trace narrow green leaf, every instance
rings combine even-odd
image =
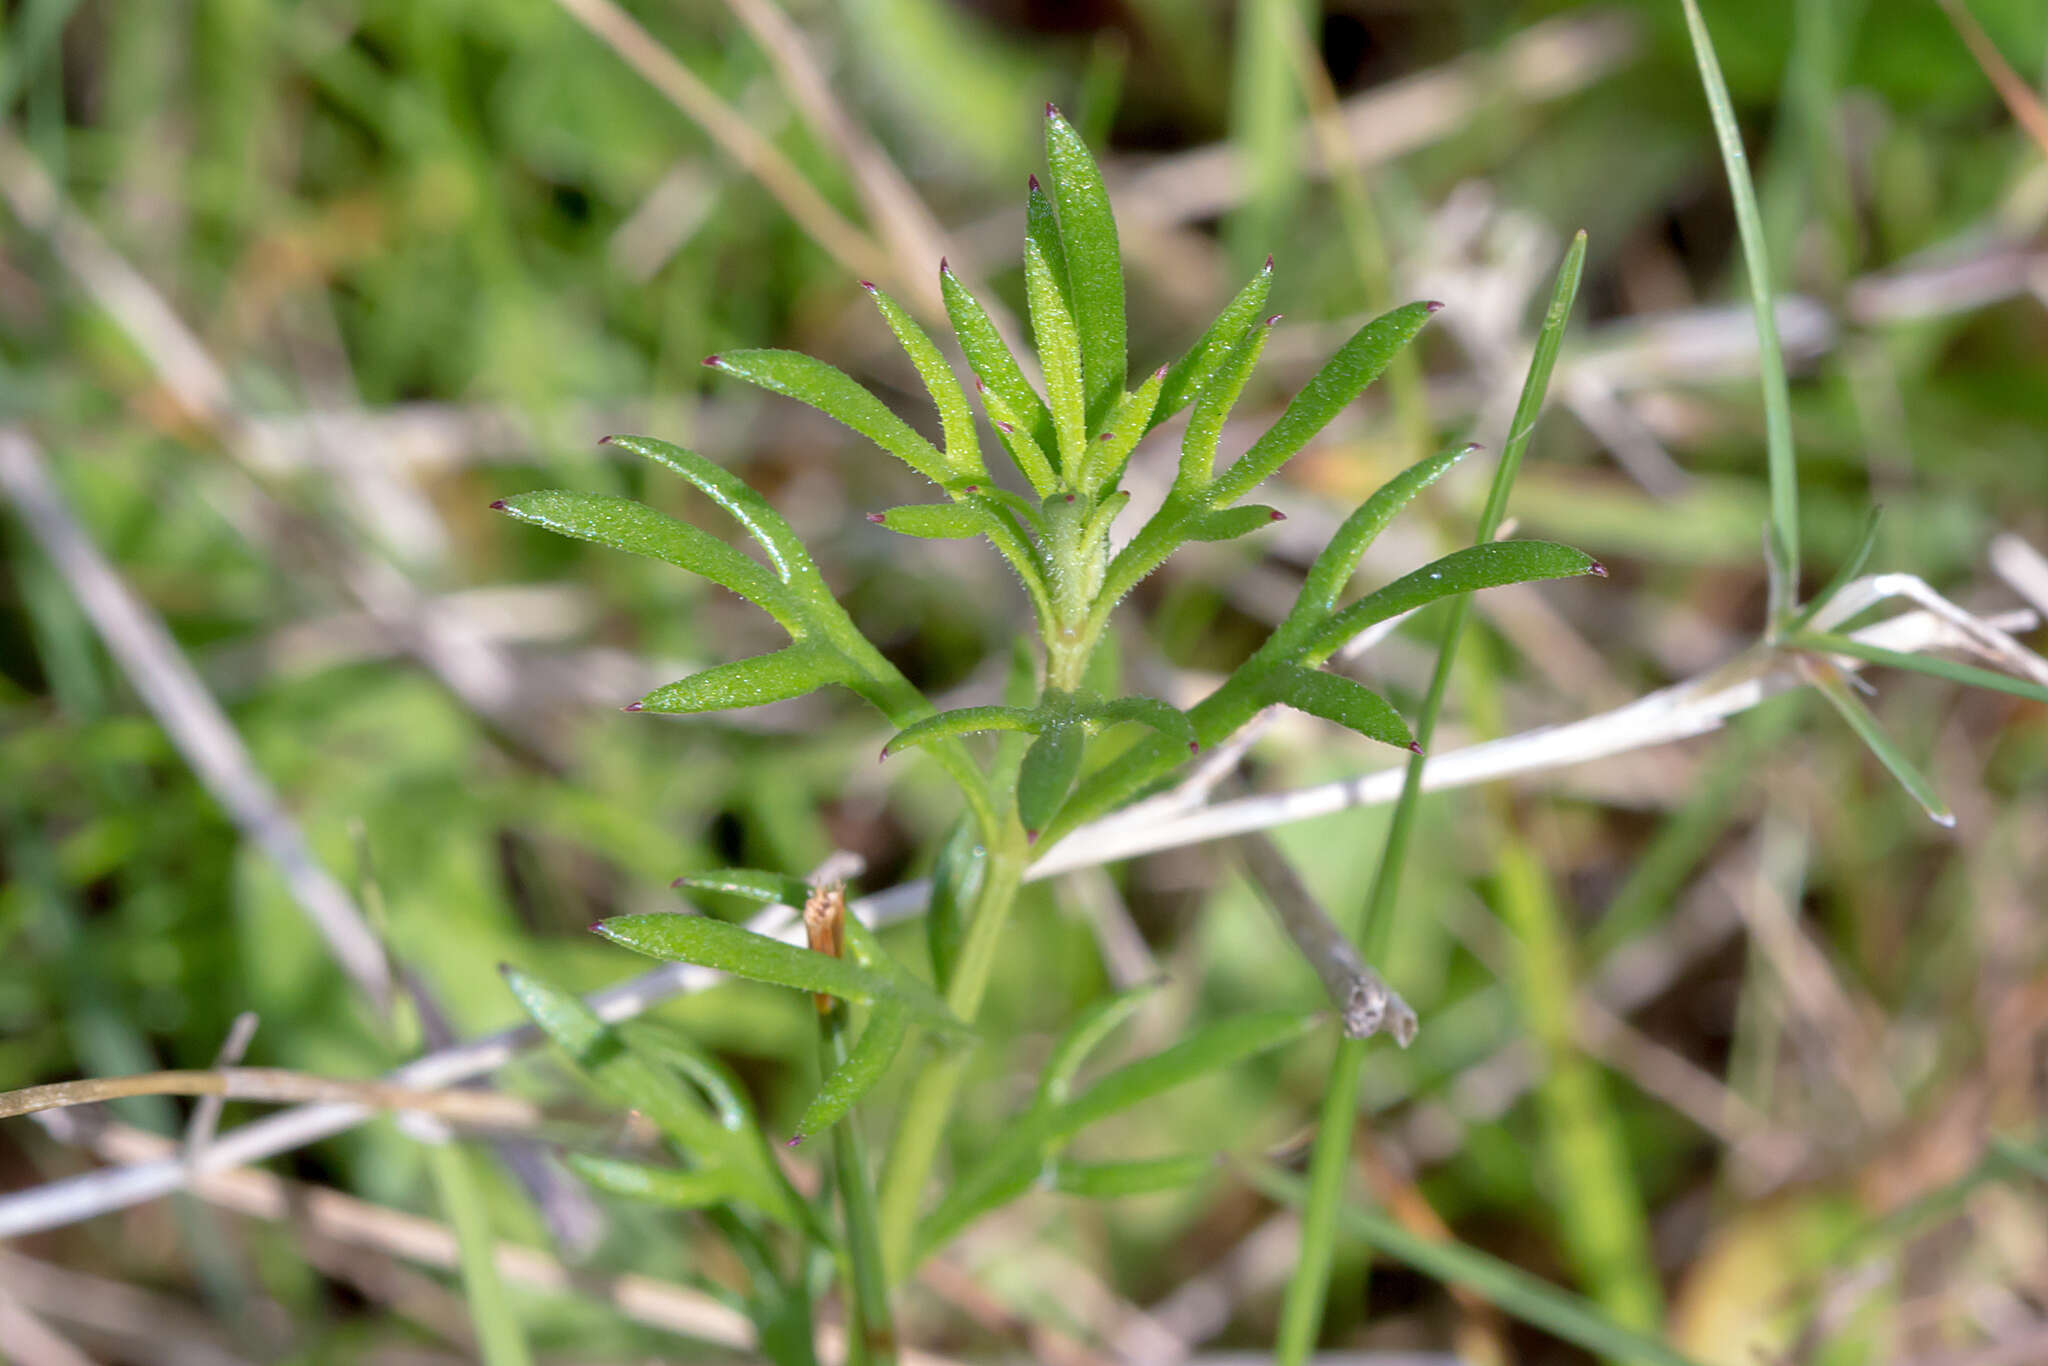
[[[1041,1109],[1066,1103],[1070,1097],[1073,1078],[1097,1048],[1157,990],[1158,983],[1146,983],[1090,1003],[1068,1026],[1055,1046],[1040,1078],[1033,1109]]]
[[[1765,414],[1771,508],[1768,546],[1773,566],[1774,601],[1769,612],[1774,624],[1790,612],[1797,589],[1800,564],[1796,460],[1791,423],[1788,382],[1776,322],[1765,234],[1732,101],[1696,0],[1683,0],[1686,22],[1726,172],[1750,284],[1759,352]]]
[[[651,1165],[580,1152],[564,1153],[565,1164],[579,1177],[601,1191],[675,1209],[704,1209],[740,1199],[731,1169],[719,1168],[683,1169]]]
[[[956,822],[936,860],[931,879],[932,890],[924,926],[934,979],[942,992],[950,987],[971,907],[976,904],[987,874],[988,856],[972,821],[964,818]]]
[[[987,393],[996,396],[1011,415],[1001,420],[1012,422],[1041,451],[1051,443],[1051,418],[1045,403],[1025,377],[1015,357],[978,301],[942,263],[940,278],[942,296],[958,342],[970,366]],[[1053,492],[1054,483],[1048,475],[1045,482],[1020,460],[1019,468],[1041,497]]]
[[[1347,1204],[1338,1205],[1338,1219],[1345,1231],[1390,1258],[1449,1285],[1466,1288],[1510,1315],[1604,1359],[1639,1366],[1699,1366],[1661,1341],[1619,1324],[1593,1304],[1486,1253],[1456,1241],[1433,1241],[1406,1229],[1391,1219]],[[1265,1162],[1254,1162],[1243,1168],[1254,1186],[1279,1203],[1301,1208],[1309,1194],[1303,1179]]]
[[[1398,513],[1421,492],[1478,446],[1468,445],[1427,456],[1387,481],[1351,514],[1315,560],[1307,573],[1295,612],[1321,615],[1334,610],[1366,550]]]
[[[1861,573],[1874,549],[1881,520],[1882,508],[1872,507],[1867,512],[1864,530],[1853,553],[1840,567],[1825,587],[1800,609],[1784,629],[1788,632],[1801,631],[1825,605],[1834,598]]]
[[[1192,520],[1184,530],[1185,540],[1200,542],[1218,542],[1232,539],[1263,529],[1285,519],[1285,515],[1274,508],[1260,504],[1243,504],[1206,513]]]
[[[1127,371],[1124,283],[1117,230],[1099,170],[1080,136],[1054,107],[1047,105],[1046,146],[1051,185],[1070,281],[1074,322],[1081,341],[1087,412],[1090,422],[1102,420],[1124,389]]]
[[[957,376],[926,331],[887,294],[867,282],[862,282],[918,372],[941,418],[945,460],[956,477],[986,477],[973,416]]]
[[[1839,713],[1865,745],[1936,824],[1951,829],[1955,824],[1955,818],[1928,780],[1883,731],[1875,717],[1852,692],[1840,673],[1823,660],[1808,673],[1816,689]]]
[[[1196,399],[1182,442],[1182,452],[1173,492],[1182,499],[1197,499],[1209,488],[1222,430],[1270,337],[1275,317],[1251,325],[1216,367]],[[1212,506],[1223,506],[1235,499],[1210,500]]]
[[[600,922],[593,928],[613,942],[655,958],[692,963],[743,978],[863,1004],[894,998],[915,1014],[920,1024],[958,1035],[968,1030],[929,990],[911,978],[889,976],[842,959],[781,942],[738,926],[702,916],[654,913],[614,917]]]
[[[909,1013],[899,1002],[884,1000],[872,1010],[865,1029],[844,1060],[823,1081],[819,1091],[806,1108],[797,1125],[792,1141],[806,1139],[829,1128],[846,1114],[880,1080],[901,1049],[908,1035]]]
[[[1168,1091],[1302,1037],[1321,1017],[1290,1012],[1267,1012],[1229,1017],[1204,1027],[1162,1052],[1110,1072],[1069,1102],[1035,1110],[1005,1130],[977,1164],[960,1177],[918,1233],[919,1256],[942,1245],[977,1218],[1028,1187],[1057,1150],[1086,1127]]]
[[[1790,648],[1849,656],[1888,666],[1938,677],[1966,685],[2009,694],[2038,702],[2048,703],[2048,689],[2032,681],[1935,656],[1905,653],[1868,644],[1849,636],[1818,632],[1801,632],[1785,638],[1784,644]]]
[[[1275,669],[1265,685],[1270,700],[1337,723],[1372,739],[1403,748],[1411,747],[1414,741],[1408,727],[1396,711],[1379,694],[1347,677],[1286,664]]]
[[[882,758],[891,757],[906,748],[925,745],[941,739],[990,730],[1036,733],[1039,727],[1036,715],[1028,709],[997,705],[988,705],[948,710],[923,719],[900,731],[888,741],[882,752]]]
[[[1164,367],[1156,371],[1136,390],[1123,396],[1085,457],[1081,481],[1082,491],[1091,493],[1113,486],[1118,482],[1136,444],[1150,428],[1149,419],[1157,404],[1165,373]]]
[[[941,503],[904,505],[868,515],[868,520],[898,533],[922,539],[965,539],[983,534],[987,525],[986,515],[972,503]]]
[[[1213,1152],[1121,1161],[1083,1162],[1062,1158],[1052,1168],[1052,1186],[1063,1193],[1093,1199],[1120,1198],[1153,1194],[1185,1188],[1213,1175],[1219,1167],[1219,1156]]]
[[[1194,728],[1185,713],[1163,701],[1143,696],[1128,696],[1089,704],[1082,709],[1082,715],[1090,720],[1106,723],[1133,722],[1144,725],[1169,738],[1180,741],[1192,751],[1199,748]]]
[[[745,898],[766,905],[782,905],[800,909],[809,897],[810,889],[803,879],[759,869],[725,868],[701,873],[686,874],[674,879],[672,887],[719,893]]]
[[[1042,423],[1034,425],[1023,420],[1011,404],[992,387],[984,384],[980,390],[985,407],[1014,463],[1040,498],[1050,497],[1061,485],[1047,452],[1053,441],[1051,420],[1049,412]],[[1046,435],[1042,444],[1037,432],[1042,430]],[[1040,402],[1040,412],[1046,411]]]
[[[1018,775],[1016,795],[1018,818],[1028,832],[1034,835],[1050,821],[1070,792],[1079,773],[1085,737],[1080,726],[1068,724],[1045,726],[1024,756]]]
[[[1336,613],[1314,632],[1302,656],[1305,662],[1319,662],[1366,627],[1447,596],[1520,582],[1606,573],[1599,564],[1583,552],[1560,544],[1537,541],[1503,541],[1471,546],[1449,554],[1361,598]]]
[[[667,714],[685,714],[752,707],[802,696],[830,684],[851,684],[858,680],[855,670],[837,651],[821,642],[800,640],[778,651],[712,667],[652,692],[627,709]]]
[[[674,1074],[655,1064],[619,1030],[602,1022],[581,1000],[534,977],[508,968],[503,970],[508,986],[532,1019],[611,1103],[643,1114],[670,1143],[696,1163],[725,1171],[738,1199],[795,1228],[808,1228],[809,1212],[770,1163],[749,1112],[728,1113],[730,1098],[721,1096],[721,1113],[714,1117]]]
[[[460,1272],[481,1366],[530,1366],[532,1357],[519,1317],[498,1273],[496,1243],[485,1198],[462,1148],[453,1142],[428,1144],[429,1160],[441,1201],[456,1237]]]
[[[1401,306],[1362,326],[1300,391],[1275,423],[1211,487],[1212,506],[1232,504],[1274,473],[1382,373],[1392,360],[1414,337],[1440,305],[1420,302]]]
[[[779,394],[799,400],[859,433],[933,482],[944,485],[951,472],[944,456],[864,387],[830,364],[799,352],[763,349],[728,352],[707,358],[705,364]]]
[[[1056,212],[1052,203],[1034,173],[1028,179],[1025,224],[1025,241],[1038,247],[1069,316],[1073,313],[1072,280]]]
[[[1126,490],[1118,490],[1101,499],[1084,525],[1079,544],[1083,547],[1102,544],[1116,518],[1131,501],[1131,494]]]
[[[1058,467],[1070,477],[1077,476],[1085,459],[1087,423],[1080,354],[1073,320],[1045,256],[1036,243],[1026,239],[1025,264],[1027,300],[1038,353],[1044,371],[1048,402],[1056,435]]]
[[[687,480],[735,519],[762,548],[785,583],[801,579],[817,584],[819,577],[811,555],[786,519],[758,492],[733,473],[700,454],[651,437],[627,435],[606,436],[602,444],[612,445],[658,463]]]
[[[663,561],[697,574],[762,607],[787,628],[796,620],[796,609],[785,586],[763,566],[700,529],[627,498],[553,489],[510,496],[493,505],[516,518],[568,536]]]
[[[1273,264],[1270,256],[1264,267],[1259,270],[1191,348],[1168,368],[1158,403],[1149,421],[1154,428],[1180,411],[1203,389],[1212,373],[1265,308],[1273,277]]]

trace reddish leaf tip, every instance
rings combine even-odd
[[[603,922],[599,921],[590,923],[587,928],[590,932],[597,933],[603,933]]]
[[[791,1149],[799,1147],[804,1141],[805,1136],[800,1134],[794,1136],[787,1140],[785,1146]]]
[[[1263,270],[1269,273],[1274,269],[1275,263],[1273,255],[1269,253],[1264,264]]]
[[[963,487],[963,492],[967,494],[978,494],[980,491],[979,485],[968,485]]]
[[[1027,175],[1027,187],[1029,191],[1036,192],[1040,190],[1040,184],[1035,173]],[[1050,114],[1052,107],[1049,103],[1047,108]]]
[[[939,270],[942,275],[951,273],[947,257],[942,255],[939,264]]]
[[[1425,303],[1426,312],[1433,315],[1441,310],[1446,306],[1443,302],[1431,300]]]
[[[1479,451],[1485,449],[1483,443],[1473,442],[1469,442],[1462,449],[1461,454],[1468,455]]]
[[[1057,118],[1061,117],[1060,111],[1053,102],[1047,101],[1045,108],[1046,116],[1050,118]]]
[[[867,520],[874,523],[880,524],[885,522],[885,514],[878,512],[872,512],[866,515]]]
[[[1595,576],[1604,578],[1608,577],[1608,570],[1602,564],[1597,561],[1592,561],[1589,566],[1588,572]]]
[[[506,506],[506,502],[502,498],[494,501],[489,505],[492,510],[504,510]]]
[[[1027,828],[1025,832],[1027,840],[1027,843],[1034,844],[1039,836],[1039,830],[1032,828]]]
[[[1269,520],[1273,522],[1278,522],[1287,520],[1286,514],[1278,509],[1271,509],[1269,516]]]
[[[1407,747],[1409,751],[1417,755],[1424,755],[1424,750],[1418,742],[1411,740]]]
[[[863,279],[857,282],[863,290],[872,294],[877,292],[877,286],[871,281]]]
[[[640,701],[635,701],[621,708],[622,711],[628,713],[637,713],[644,710],[644,703]]]
[[[1116,434],[1112,431],[1104,431],[1097,439],[1101,441],[1109,441],[1113,440]]]
[[[1077,494],[1069,493],[1065,495],[1064,501],[1067,503],[1072,503],[1076,501]]]
[[[997,421],[995,424],[1000,431],[1007,435],[1014,434],[1015,429],[1013,424],[1005,421]]]
[[[722,362],[721,358],[719,354],[714,353],[705,357],[702,362],[703,366],[714,368],[721,366]]]
[[[608,445],[614,443],[617,438],[615,435],[608,435],[601,437],[596,444],[603,445]]]
[[[1265,325],[1270,328],[1278,323],[1284,315],[1280,313],[1276,313],[1265,318]]]
[[[1200,745],[1198,741],[1191,740],[1187,742],[1190,755],[1199,754],[1200,750]]]
[[[1162,364],[1153,374],[1153,378],[1163,381],[1170,369],[1170,364]]]

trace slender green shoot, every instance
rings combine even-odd
[[[1729,184],[1754,305],[1766,425],[1771,514],[1766,544],[1771,567],[1770,633],[1776,633],[1779,622],[1796,607],[1800,561],[1796,456],[1792,436],[1788,381],[1775,317],[1771,271],[1762,219],[1732,103],[1697,1],[1681,0]]]
[[[1813,662],[1808,674],[1812,685],[1836,710],[1881,763],[1918,803],[1936,824],[1950,829],[1955,825],[1955,818],[1929,781],[1884,732],[1871,712],[1854,694],[1842,674],[1825,660]]]
[[[430,1167],[443,1205],[456,1234],[461,1277],[482,1366],[530,1366],[533,1360],[511,1301],[500,1278],[495,1259],[495,1245],[486,1204],[463,1150],[452,1141],[428,1145]]]
[[[1362,1041],[1340,1040],[1326,1089],[1311,1167],[1312,1199],[1283,1306],[1275,1360],[1283,1366],[1299,1366],[1311,1352],[1321,1324],[1334,1248],[1335,1223],[1323,1213],[1340,1203],[1356,1117],[1357,1070],[1363,1055]],[[1447,689],[1471,598],[1462,594],[1452,602],[1430,687],[1413,731],[1418,751],[1409,761],[1384,852],[1367,900],[1360,940],[1366,962],[1383,960],[1401,873],[1418,803],[1424,759]],[[1557,277],[1555,288],[1477,532],[1478,545],[1490,544],[1504,517],[1508,496],[1540,410],[1583,270],[1587,241],[1583,230],[1574,237]]]

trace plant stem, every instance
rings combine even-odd
[[[896,1360],[896,1339],[889,1298],[889,1285],[880,1242],[874,1193],[870,1184],[866,1150],[855,1113],[847,1115],[832,1130],[833,1157],[843,1216],[845,1249],[851,1270],[851,1296],[847,1318],[846,1362],[851,1366],[869,1363],[884,1366]],[[837,1002],[821,1020],[822,1074],[827,1075],[845,1062],[849,1050],[847,1006]]]
[[[962,1047],[932,1061],[914,1083],[891,1148],[880,1191],[880,1238],[884,1263],[892,1280],[905,1276],[921,1199],[971,1054]],[[967,927],[946,1001],[960,1019],[972,1024],[977,1015],[1027,861],[1022,834],[1013,821],[1004,847],[991,849],[985,882]]]
[[[1308,1179],[1308,1197],[1304,1203],[1295,1272],[1283,1303],[1275,1349],[1277,1363],[1302,1363],[1312,1354],[1321,1328],[1330,1265],[1333,1257],[1338,1212],[1345,1200],[1344,1189],[1366,1041],[1339,1034],[1326,1087]],[[1325,1140],[1342,1133],[1342,1144]]]
[[[1356,1099],[1362,1043],[1337,1048],[1311,1161],[1312,1206],[1304,1220],[1295,1268],[1282,1306],[1282,1334],[1275,1351],[1278,1366],[1301,1366],[1313,1349],[1324,1311],[1336,1224],[1333,1214],[1325,1218],[1319,1211],[1340,1204],[1356,1119]],[[1369,893],[1360,938],[1366,963],[1383,962],[1395,899],[1419,800],[1424,756],[1442,706],[1470,602],[1469,594],[1453,599],[1430,686],[1413,732],[1420,750],[1409,761],[1384,852]],[[1539,413],[1583,267],[1587,236],[1577,233],[1560,268],[1553,295],[1475,538],[1480,545],[1492,540],[1504,516],[1508,494]]]

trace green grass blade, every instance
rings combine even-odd
[[[1218,1154],[1202,1153],[1120,1161],[1083,1162],[1061,1159],[1052,1168],[1052,1186],[1063,1193],[1091,1199],[1125,1198],[1182,1189],[1213,1175],[1219,1166]]]
[[[704,364],[773,392],[801,401],[863,436],[933,482],[944,486],[951,474],[949,463],[939,450],[886,407],[879,398],[834,366],[802,353],[772,349],[731,351],[706,358]]]
[[[848,960],[791,945],[732,924],[701,916],[656,913],[612,917],[592,927],[617,944],[658,959],[691,963],[738,977],[863,1004],[894,998],[916,1015],[921,1025],[960,1035],[968,1030],[934,994],[910,978],[865,969]]]
[[[484,1199],[464,1151],[452,1141],[428,1145],[430,1165],[442,1203],[457,1238],[460,1275],[482,1366],[531,1366],[532,1358],[522,1327],[500,1277],[495,1258],[495,1241]]]
[[[1184,712],[1161,700],[1142,696],[1128,696],[1091,704],[1082,710],[1087,719],[1108,723],[1133,722],[1147,726],[1162,735],[1183,742],[1191,751],[1199,748],[1193,727]]]
[[[1074,322],[1080,340],[1088,418],[1091,424],[1104,419],[1124,390],[1127,372],[1125,294],[1118,235],[1106,190],[1094,160],[1078,133],[1052,105],[1046,107],[1046,154],[1070,284]]]
[[[1211,488],[1211,503],[1220,507],[1235,502],[1281,467],[1382,373],[1395,355],[1416,336],[1440,304],[1420,302],[1401,306],[1362,326],[1300,391],[1279,418]]]
[[[1466,1288],[1507,1314],[1600,1357],[1637,1366],[1700,1366],[1657,1339],[1620,1325],[1594,1305],[1493,1256],[1461,1243],[1432,1241],[1407,1230],[1390,1219],[1347,1204],[1338,1205],[1336,1218],[1340,1228],[1388,1257],[1448,1285]],[[1309,1183],[1268,1163],[1258,1162],[1244,1167],[1252,1184],[1271,1198],[1287,1205],[1306,1208],[1310,1198]]]
[[[1936,824],[1951,829],[1955,824],[1955,818],[1934,790],[1932,784],[1889,738],[1866,706],[1851,692],[1848,684],[1833,667],[1822,662],[1811,678],[1814,687],[1833,706],[1872,753],[1917,802]]]
[[[1512,483],[1541,408],[1582,272],[1587,240],[1584,231],[1576,234],[1562,264],[1473,546],[1391,584],[1330,618],[1308,655],[1323,658],[1364,626],[1439,596],[1438,588],[1461,595],[1452,608],[1416,729],[1415,756],[1409,760],[1383,854],[1365,902],[1359,934],[1366,961],[1382,961],[1419,798],[1423,758],[1445,697],[1469,603],[1468,588],[1501,573],[1536,570],[1536,577],[1602,571],[1590,558],[1564,547],[1494,541]],[[1283,1333],[1276,1359],[1286,1366],[1297,1366],[1311,1352],[1322,1321],[1333,1249],[1334,1225],[1326,1210],[1340,1203],[1356,1117],[1356,1097],[1363,1042],[1341,1038],[1336,1049],[1311,1164],[1313,1200],[1282,1309]],[[1301,600],[1307,605],[1311,588],[1334,604],[1339,567],[1348,580],[1349,563],[1319,560]],[[1376,535],[1374,498],[1338,533],[1348,555],[1352,542]],[[1437,476],[1429,460],[1413,469],[1420,485]],[[1507,551],[1516,544],[1532,546],[1528,551]],[[1391,497],[1407,501],[1399,486]]]
[[[1771,511],[1768,545],[1774,565],[1773,580],[1779,600],[1770,605],[1773,626],[1795,606],[1800,563],[1797,472],[1791,425],[1788,381],[1774,311],[1772,280],[1763,225],[1732,102],[1697,1],[1681,0],[1730,189],[1754,307],[1766,422]]]
[[[702,1209],[722,1205],[741,1198],[730,1170],[719,1168],[683,1169],[653,1165],[573,1151],[564,1155],[565,1164],[582,1179],[601,1191],[674,1209]]]
[[[1406,723],[1385,699],[1367,687],[1341,675],[1286,664],[1273,671],[1266,684],[1270,700],[1339,724],[1377,741],[1404,748],[1411,748],[1415,742]]]
[[[1824,588],[1800,608],[1784,628],[1787,633],[1801,631],[1824,606],[1861,573],[1874,549],[1881,521],[1882,508],[1873,507],[1867,512],[1865,527],[1856,548]]]
[[[1900,652],[1869,644],[1848,636],[1817,632],[1799,632],[1785,638],[1784,644],[1789,648],[1849,656],[1892,667],[1942,678],[1969,686],[2006,693],[2038,702],[2048,702],[2048,688],[2032,681],[1935,656]]]
[[[1065,1103],[1070,1097],[1073,1078],[1097,1048],[1153,994],[1157,984],[1145,984],[1096,1001],[1082,1011],[1068,1026],[1055,1046],[1038,1083],[1034,1108],[1044,1108]]]
[[[1018,772],[1016,791],[1017,817],[1028,833],[1033,835],[1048,824],[1071,792],[1080,770],[1086,740],[1081,726],[1073,724],[1047,725],[1026,752]]]

